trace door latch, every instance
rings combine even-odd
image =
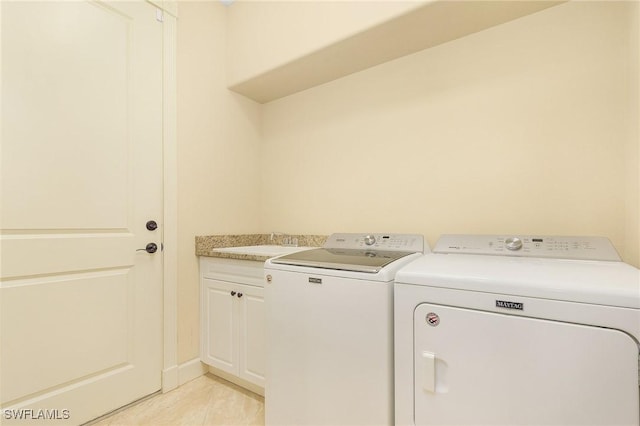
[[[157,244],[156,244],[152,242],[150,243],[148,243],[145,248],[135,250],[138,251],[145,251],[148,253],[152,254],[156,252],[158,248]]]

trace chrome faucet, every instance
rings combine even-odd
[[[297,247],[298,245],[298,239],[294,237],[289,236],[285,236],[282,244],[284,246],[290,246]]]
[[[270,242],[273,243],[275,235],[276,236],[281,236],[285,234],[278,232],[271,232],[270,237]]]
[[[278,236],[282,236],[282,246],[292,246],[297,247],[298,245],[298,239],[294,237],[292,237],[284,233],[276,232],[271,232],[270,237],[270,242],[273,243],[274,241],[274,237]]]

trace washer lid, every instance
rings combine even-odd
[[[349,249],[325,248],[316,248],[318,249],[307,250],[271,259],[271,263],[327,269],[369,273],[377,273],[383,268],[389,264],[399,259],[409,255],[414,254],[414,252]]]

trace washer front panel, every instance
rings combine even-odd
[[[341,277],[273,269],[268,271],[271,279],[265,286],[265,303],[267,354],[266,360],[265,419],[267,425],[388,425],[393,423],[393,283]]]

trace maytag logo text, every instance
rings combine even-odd
[[[519,310],[523,310],[523,303],[507,301],[500,300],[496,300],[496,307],[510,309]]]

